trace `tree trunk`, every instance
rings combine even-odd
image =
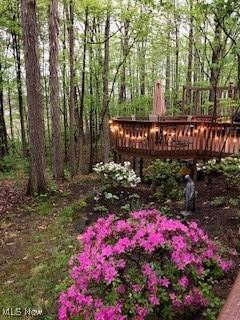
[[[14,147],[14,133],[13,122],[12,109],[11,96],[10,81],[8,81],[8,98],[9,114],[10,129],[11,135],[11,142],[13,149]]]
[[[170,96],[170,82],[171,72],[170,55],[170,48],[171,44],[170,35],[170,30],[169,28],[167,35],[167,39],[168,47],[167,52],[166,61],[165,82],[165,98],[166,106],[169,110],[170,108],[170,103],[171,105]]]
[[[72,178],[74,176],[76,172],[75,155],[75,146],[74,127],[75,122],[74,109],[74,90],[75,92],[74,85],[75,87],[74,81],[75,77],[74,64],[74,26],[73,28],[74,22],[73,0],[70,0],[69,13],[68,33],[69,33],[69,54],[70,76],[70,88],[69,107],[69,111],[70,141],[70,169]]]
[[[178,19],[179,18],[175,17],[175,90],[174,101],[175,107],[177,104],[179,88],[179,30]]]
[[[84,38],[83,53],[83,57],[82,78],[81,89],[80,104],[79,119],[78,123],[79,141],[79,166],[78,166],[80,174],[84,174],[84,137],[83,118],[84,106],[85,88],[85,84],[86,64],[86,53],[87,43],[88,23],[88,8],[86,8],[85,13],[85,20],[84,35],[83,40]]]
[[[140,80],[140,95],[144,96],[145,94],[145,62],[146,48],[144,38],[142,38],[140,50],[140,76],[139,74]]]
[[[108,11],[105,26],[105,39],[106,39],[104,47],[104,54],[103,75],[103,132],[104,154],[104,163],[108,162],[109,160],[110,145],[109,128],[109,123],[108,125],[109,117],[109,111],[108,107],[109,99],[108,85],[109,69],[109,44],[110,22],[110,15]]]
[[[212,90],[210,90],[209,101],[214,103],[213,104],[213,113],[212,111],[213,117],[217,115],[218,102],[218,98],[217,87],[219,82],[220,72],[221,68],[219,64],[221,60],[223,55],[222,42],[222,30],[220,25],[217,20],[218,19],[215,19],[215,23],[214,40],[212,52],[212,61],[211,68],[210,83],[212,86]]]
[[[50,76],[49,80],[50,92],[51,117],[52,125],[52,156],[53,176],[55,180],[60,180],[64,177],[63,170],[63,159],[61,137],[60,114],[59,84],[58,71],[59,57],[58,59],[59,49],[59,45],[58,41],[59,29],[58,4],[58,0],[52,0],[51,2],[49,14],[49,58]]]
[[[187,87],[191,86],[192,84],[192,74],[193,56],[193,24],[192,5],[192,0],[190,0],[190,22],[189,33],[188,40],[189,38],[188,49],[188,61],[187,70],[186,83]],[[186,101],[187,105],[191,104],[191,94],[190,90],[187,90],[186,95]]]
[[[42,193],[47,191],[47,185],[45,173],[45,164],[44,141],[44,127],[43,106],[40,77],[40,68],[38,52],[38,31],[36,11],[36,0],[22,0],[22,21],[24,41],[24,49],[25,65],[26,77],[27,97],[29,121],[30,151],[30,172],[29,191],[31,194],[38,193]]]
[[[63,56],[62,71],[62,82],[63,102],[63,109],[64,127],[64,160],[67,161],[68,157],[68,139],[67,135],[68,121],[67,105],[66,88],[66,21],[65,23],[66,19],[65,5],[63,8],[63,14],[64,18],[63,25],[63,35],[62,48],[63,46],[62,52]]]
[[[93,120],[94,112],[94,101],[93,82],[93,50],[92,45],[90,45],[89,50],[89,88],[90,102],[89,121],[89,128],[90,126],[89,135],[90,144],[89,157],[89,169],[88,167],[89,172],[92,172],[93,166],[93,150],[94,130],[94,124]],[[93,33],[93,28],[91,32],[91,37],[90,39],[92,43],[94,42]],[[93,26],[95,23],[95,19],[93,19]]]
[[[125,61],[122,66],[122,68],[120,78],[119,101],[119,103],[122,103],[126,101],[126,61]],[[124,32],[123,36],[121,40],[122,48],[122,52],[123,60],[126,59],[127,53],[128,55],[129,37],[128,35],[129,31],[129,25],[130,23],[127,19],[124,23]]]
[[[0,63],[0,157],[4,156],[8,152],[7,135],[5,120],[4,115],[4,111],[3,86],[3,74],[1,60]]]
[[[21,136],[22,148],[23,156],[27,158],[27,148],[26,133],[25,128],[24,111],[23,98],[22,85],[21,64],[21,58],[20,43],[19,38],[16,33],[15,30],[12,34],[13,48],[14,60],[15,58],[16,74],[17,87],[18,95],[18,105],[20,118]],[[14,14],[13,20],[16,20],[15,16]]]

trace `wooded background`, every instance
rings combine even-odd
[[[108,161],[110,150],[108,123],[110,116],[147,115],[151,113],[153,89],[156,80],[161,79],[164,85],[168,115],[181,114],[182,86],[211,86],[208,102],[203,109],[214,103],[216,96],[214,88],[232,83],[240,87],[240,47],[239,43],[240,21],[240,1],[226,0],[200,1],[196,0],[168,0],[164,1],[148,0],[143,1],[123,0],[118,1],[106,0],[65,1],[51,0],[2,0],[0,6],[0,157],[7,154],[20,155],[30,159],[30,172],[29,189],[30,193],[47,191],[46,169],[48,165],[52,168],[53,177],[58,180],[64,177],[64,165],[72,174],[91,172],[93,164],[100,160]]]

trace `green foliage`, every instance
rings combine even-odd
[[[104,213],[108,212],[108,210],[105,206],[101,205],[97,205],[99,206],[96,206],[93,208],[94,212],[99,212]]]
[[[114,202],[114,200],[119,200],[119,197],[117,195],[113,194],[110,192],[104,192],[104,196],[106,200],[111,200],[111,202]]]
[[[240,203],[240,199],[236,198],[230,198],[229,200],[229,204],[235,207],[239,207]]]
[[[178,182],[180,178],[179,171],[180,173],[180,165],[176,162],[162,161],[158,159],[151,163],[149,167],[145,170],[144,175],[145,182],[149,182],[159,187],[157,192],[155,193],[155,197],[159,199],[165,199],[169,198],[172,199],[176,199],[179,197]]]
[[[215,174],[221,174],[224,176],[226,183],[227,187],[235,188],[240,190],[240,158],[238,157],[229,157],[221,159],[221,161],[216,161],[214,158],[213,160],[209,160],[205,165],[201,166],[199,166],[199,169],[203,169],[203,170],[208,176],[212,176]]]
[[[0,176],[5,177],[14,177],[18,175],[19,175],[20,172],[24,173],[24,174],[28,172],[28,164],[27,160],[15,155],[11,153],[1,158],[0,159]]]
[[[211,201],[211,205],[215,207],[219,207],[223,205],[224,205],[225,201],[225,199],[222,195],[221,197],[216,197]]]
[[[36,208],[37,213],[43,216],[46,216],[52,213],[53,209],[53,205],[48,201],[47,200],[43,201],[41,199],[41,201]]]

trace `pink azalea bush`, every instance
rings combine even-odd
[[[194,221],[184,225],[180,220],[169,219],[156,210],[143,210],[131,213],[129,220],[119,220],[113,213],[105,218],[100,218],[79,237],[82,247],[80,254],[72,258],[70,262],[72,269],[71,275],[74,284],[65,292],[61,293],[59,301],[59,319],[63,320],[76,318],[87,320],[117,320],[132,319],[139,320],[146,319],[151,316],[155,319],[169,319],[174,315],[180,315],[190,311],[202,310],[210,306],[213,296],[211,284],[214,278],[231,268],[232,262],[225,260],[220,256],[218,246],[202,231]]]

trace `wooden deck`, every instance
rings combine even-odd
[[[240,273],[239,273],[236,279],[228,297],[225,303],[223,308],[220,313],[217,319],[218,320],[239,320],[240,318]]]
[[[142,157],[161,158],[187,159],[191,158],[200,159],[208,159],[214,157],[223,157],[238,154],[240,149],[240,123],[231,123],[230,121],[220,117],[215,121],[209,116],[181,116],[179,117],[162,117],[158,120],[152,121],[142,118],[135,119],[119,118],[115,118],[110,121],[110,126],[112,146],[116,153],[133,155]]]

